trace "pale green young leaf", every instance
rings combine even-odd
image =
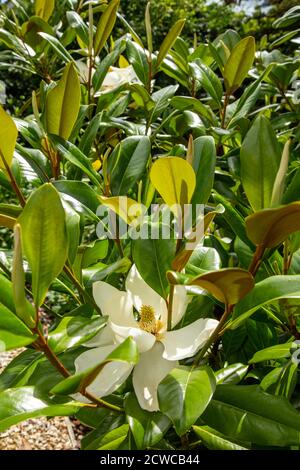
[[[53,134],[57,135],[67,140],[70,135],[77,118],[80,106],[81,92],[79,79],[75,68],[72,62],[67,65],[61,78],[57,85],[48,92],[46,100],[45,119],[47,132]]]
[[[44,300],[50,285],[63,269],[67,257],[68,249],[68,244],[65,217],[65,213],[58,193],[54,187],[50,184],[44,184],[33,193],[29,199],[18,221],[22,229],[22,242],[24,253],[27,259],[32,272],[32,288],[35,305],[38,307],[42,304]]]

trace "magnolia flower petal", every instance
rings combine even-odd
[[[156,340],[155,336],[139,328],[135,328],[125,327],[111,323],[110,322],[110,326],[113,331],[115,335],[115,339],[119,342],[123,342],[127,338],[130,336],[133,338],[137,345],[139,352],[142,353],[151,349],[154,344]]]
[[[156,342],[152,349],[142,354],[138,363],[134,368],[132,380],[134,389],[139,403],[142,408],[151,412],[159,410],[157,394],[157,389],[159,384],[172,369],[178,365],[177,361],[170,361],[163,359],[162,355],[163,351],[163,346],[158,342]]]
[[[107,283],[100,281],[93,284],[93,295],[95,300],[97,304],[101,310],[103,315],[107,315],[112,322],[119,324],[123,326],[132,327],[137,327],[137,323],[134,318],[133,313],[131,296],[124,291],[120,291],[114,287]]]
[[[184,315],[188,304],[190,299],[189,299],[186,288],[185,286],[176,285],[174,289],[173,303],[172,314],[172,325],[173,327],[177,325]]]
[[[111,328],[109,324],[103,328],[92,338],[82,345],[89,348],[93,348],[103,346],[111,345],[115,342],[114,339],[114,333]]]
[[[106,396],[114,392],[125,381],[132,371],[133,366],[126,363],[116,362],[112,362],[105,365],[94,381],[87,387],[87,391],[98,397]],[[91,349],[83,353],[77,357],[74,363],[75,365],[76,373],[80,373],[91,367],[95,366],[105,359],[117,346],[115,345],[111,345],[103,347]]]
[[[193,356],[205,343],[217,326],[219,322],[213,319],[199,319],[191,324],[178,330],[166,332],[161,341],[165,348],[163,355],[164,358],[170,360],[179,360]]]
[[[165,322],[167,317],[167,308],[166,303],[163,298],[150,287],[142,278],[134,264],[128,274],[126,281],[126,290],[131,296],[133,304],[139,312],[143,304],[154,308],[156,317],[157,319],[161,318],[162,321]]]

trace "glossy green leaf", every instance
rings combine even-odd
[[[203,419],[207,425],[212,427],[230,438],[247,441],[263,446],[273,446],[284,447],[299,444],[300,432],[300,413],[290,404],[286,398],[271,395],[265,392],[255,385],[222,385],[218,386],[213,399],[207,408],[203,415]]]
[[[117,16],[117,11],[119,6],[120,0],[111,0],[105,10],[103,14],[102,14],[98,23],[94,39],[94,45],[95,55],[99,55],[110,35],[114,27]]]
[[[241,163],[241,177],[244,189],[254,212],[271,206],[272,194],[275,180],[280,166],[281,152],[275,133],[268,119],[261,115],[255,120],[242,145],[240,157]]]
[[[260,307],[266,304],[273,302],[282,298],[291,298],[300,296],[300,276],[272,276],[256,284],[252,291],[235,307],[233,314],[233,319],[229,325],[230,330],[238,327]]]
[[[294,202],[287,205],[272,209],[267,209],[257,212],[246,218],[246,228],[249,239],[254,243],[265,248],[271,248],[278,245],[288,238],[289,235],[300,230],[300,202]]]
[[[250,36],[243,39],[235,45],[231,51],[228,59],[225,64],[223,74],[227,94],[231,94],[237,89],[238,89],[246,77],[253,63],[255,54],[255,39]]]
[[[12,280],[13,294],[15,306],[16,314],[27,326],[31,328],[35,326],[35,321],[32,316],[32,313],[28,307],[28,303],[26,299],[25,290],[25,275],[24,271],[22,253],[22,249],[21,228],[19,224],[16,224],[14,231],[14,250],[12,272]]]
[[[66,49],[56,37],[44,32],[39,32],[38,34],[48,42],[54,50],[59,57],[66,63],[67,63],[74,60],[73,59],[69,52]]]
[[[145,136],[133,136],[125,139],[119,144],[115,148],[108,161],[108,171],[112,193],[112,195],[126,195],[141,178],[144,172],[150,156],[151,147],[149,138]]]
[[[269,347],[255,353],[253,357],[251,358],[249,362],[250,364],[259,362],[279,359],[289,357],[291,354],[291,348],[293,347],[293,343],[283,343],[285,344],[280,344],[272,346]]]
[[[30,344],[34,341],[36,337],[32,333],[25,325],[16,315],[16,313],[5,306],[1,300],[0,307],[0,348],[1,352],[26,346]],[[1,298],[6,292],[5,284],[1,275],[0,282],[0,288]]]
[[[29,199],[21,215],[18,220],[22,229],[22,241],[24,252],[32,271],[32,287],[35,304],[38,307],[43,303],[48,289],[52,282],[61,272],[65,263],[67,255],[68,245],[66,230],[65,213],[61,203],[60,197],[54,187],[50,184],[45,184],[36,190]]]
[[[67,11],[66,16],[68,21],[71,28],[75,30],[81,41],[87,46],[89,42],[89,34],[88,27],[84,21],[78,13],[74,11]]]
[[[123,362],[134,365],[138,362],[139,356],[138,350],[136,344],[132,338],[128,337],[125,341],[118,346],[108,355],[106,359],[94,367],[89,368],[83,372],[69,377],[57,384],[51,391],[51,393],[59,395],[68,395],[80,391],[85,390],[95,379],[98,376],[105,365],[111,362]]]
[[[160,412],[149,412],[142,409],[139,404],[135,396],[131,393],[127,397],[125,401],[125,410],[127,419],[137,447],[137,449],[143,449],[155,446],[163,437],[165,433],[171,425],[169,418]]]
[[[98,450],[102,448],[102,445],[108,444],[110,449],[112,450],[118,447],[124,440],[128,432],[129,428],[128,424],[124,424],[124,416],[114,413],[106,411],[104,416],[101,415],[96,428],[82,439],[82,450]],[[110,443],[113,447],[110,448]],[[119,438],[121,440],[118,442]],[[82,410],[80,413],[82,414]]]
[[[180,36],[180,35],[185,23],[185,19],[181,19],[176,22],[171,28],[167,35],[163,41],[160,47],[158,57],[157,56],[156,68],[158,69],[161,64],[167,55],[174,44],[178,36]]]
[[[103,437],[99,443],[98,441],[97,448],[94,450],[115,450],[119,449],[120,445],[124,442],[127,436],[129,429],[129,424],[125,424],[115,429],[106,434]]]
[[[48,343],[52,350],[57,354],[61,353],[68,349],[76,347],[88,341],[98,333],[106,324],[106,318],[97,316],[91,317],[86,317],[78,315],[72,316],[67,315],[62,319],[55,329],[50,332],[48,338]]]
[[[183,366],[179,366],[171,371],[166,378],[161,381],[158,387],[158,397],[160,410],[169,417],[173,424],[178,435],[180,436],[186,433],[190,428],[202,414],[212,398],[215,388],[215,380],[213,372],[209,367],[193,368]]]
[[[127,41],[127,54],[129,63],[132,65],[137,76],[141,82],[145,85],[148,83],[149,77],[149,65],[147,60],[147,56],[145,51],[138,43],[131,41]]]
[[[147,284],[166,300],[168,294],[169,286],[166,274],[171,267],[172,260],[175,254],[175,241],[171,239],[152,238],[144,239],[139,238],[133,242],[133,259],[139,272]]]
[[[204,136],[196,139],[193,144],[193,152],[192,165],[196,175],[196,187],[191,202],[193,204],[206,204],[210,196],[213,185],[216,161],[216,152],[214,140],[211,136]]]
[[[52,137],[52,140],[56,146],[56,147],[61,153],[64,157],[74,165],[82,170],[90,179],[96,186],[99,186],[101,179],[99,175],[94,169],[91,162],[75,145],[70,142],[62,140],[58,137]]]
[[[47,94],[45,112],[45,117],[46,129],[48,133],[57,135],[68,140],[78,115],[80,104],[81,95],[79,79],[75,68],[72,62],[65,67],[62,77],[55,87],[50,90]]]
[[[11,426],[28,419],[43,416],[51,417],[52,416],[67,416],[74,415],[83,405],[79,403],[51,404],[36,396],[36,393],[34,387],[21,387],[4,390],[0,394],[0,432],[3,432]]]
[[[225,436],[220,433],[214,429],[213,429],[208,426],[193,426],[193,430],[207,448],[211,450],[228,450],[232,451],[243,450],[248,450],[247,448],[237,444],[231,441]]]
[[[13,120],[10,115],[5,112],[1,105],[0,108],[0,169],[5,169],[6,165],[11,167],[12,160],[17,138],[18,132],[17,128]]]
[[[201,246],[196,247],[191,256],[187,265],[186,266],[185,271],[187,274],[194,275],[202,274],[208,271],[215,271],[221,268],[221,260],[217,250],[213,248],[209,247]]]

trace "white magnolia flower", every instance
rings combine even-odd
[[[200,319],[189,325],[177,330],[167,331],[167,306],[164,299],[145,283],[134,265],[128,275],[126,282],[126,291],[120,291],[105,282],[98,282],[93,285],[93,292],[95,300],[104,315],[108,316],[108,326],[85,345],[92,348],[80,355],[75,362],[76,372],[80,372],[97,364],[107,357],[116,346],[130,336],[136,341],[140,354],[140,359],[133,371],[133,385],[138,400],[141,407],[149,411],[158,410],[157,389],[159,384],[168,373],[177,365],[179,360],[191,357],[201,348],[217,326],[218,321],[213,319]],[[87,390],[99,397],[108,395],[118,388],[131,373],[133,366],[125,363],[114,362],[105,366],[97,377]],[[173,300],[172,319],[172,327],[176,326],[184,315],[188,302],[187,292],[185,286],[176,286]],[[137,320],[135,317],[133,307],[137,310]]]
[[[132,66],[121,68],[115,67],[111,67],[106,75],[101,87],[101,91],[111,91],[116,88],[125,83],[135,83],[140,82]]]

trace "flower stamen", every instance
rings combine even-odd
[[[139,327],[143,330],[154,335],[155,336],[157,341],[158,341],[162,338],[163,322],[155,317],[155,309],[151,306],[146,305],[142,305],[141,309],[140,310],[140,314]]]

